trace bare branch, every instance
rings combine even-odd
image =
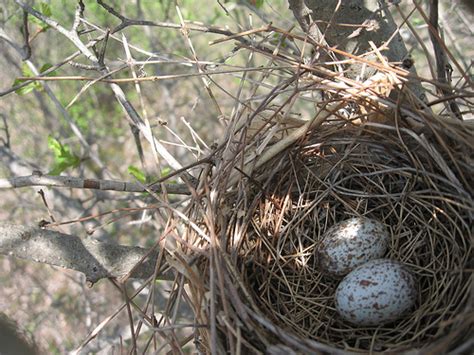
[[[97,58],[84,44],[79,38],[76,32],[69,31],[60,25],[59,23],[44,15],[30,6],[18,0],[14,1],[25,11],[39,19],[59,32],[71,40],[76,47],[90,60],[97,63]]]
[[[225,35],[226,36],[231,36],[235,35],[232,31],[218,27],[188,22],[186,26],[188,30]],[[45,77],[65,64],[70,62],[81,54],[81,51],[76,51],[64,60],[41,73],[40,77]],[[180,24],[177,24],[165,22],[155,22],[146,21],[146,23],[135,23],[138,25],[144,25],[165,28],[180,30],[182,28]],[[12,87],[4,91],[0,92],[0,97],[7,95],[29,84],[32,80],[28,80],[21,84]],[[84,47],[89,48],[101,41],[106,37],[105,31],[102,35],[88,42]],[[7,36],[4,30],[0,28],[0,39],[4,40],[11,45],[15,46]],[[246,39],[242,37],[237,37],[236,40],[244,44],[250,45],[250,42]],[[134,49],[144,53],[149,56],[155,56],[153,54],[134,47]],[[92,66],[86,69],[92,69],[97,70],[97,66]],[[94,27],[95,26],[83,19],[82,21]],[[131,23],[126,22],[128,27]],[[150,64],[150,61],[146,62]]]
[[[337,46],[338,49],[351,54],[360,58],[365,58],[371,61],[376,58],[369,43],[373,42],[382,52],[389,62],[400,62],[407,56],[408,52],[400,35],[396,24],[389,9],[389,5],[385,1],[371,0],[338,1],[328,0],[306,0],[304,5],[307,9],[303,13],[310,11],[311,19],[317,23],[321,22],[329,24],[322,31],[329,46]],[[366,67],[362,61],[356,60],[344,67],[346,76],[351,79],[366,80],[376,73],[376,67]],[[408,86],[418,98],[422,99],[424,95],[424,90],[418,80],[409,81]],[[289,3],[298,3],[303,1],[297,0],[289,0]],[[356,29],[352,26],[341,26],[341,23],[355,25]],[[409,72],[416,75],[414,66]],[[343,59],[354,59],[342,54]]]
[[[158,254],[157,250],[152,251],[139,247],[133,247],[101,242],[91,238],[84,238],[41,228],[4,223],[0,223],[0,254],[6,255],[70,269],[85,274],[87,282],[93,284],[103,278],[118,277],[126,275],[133,269],[132,278],[146,279],[153,275]],[[174,276],[169,273],[159,275],[159,279],[170,279]]]
[[[452,69],[447,58],[445,50],[446,49],[439,36],[438,11],[438,0],[430,0],[430,23],[431,27],[429,33],[435,54],[437,71],[437,80],[444,85],[438,88],[444,97],[450,97],[453,93],[451,89],[446,89],[445,86],[450,86],[449,73]],[[462,115],[458,105],[454,99],[448,99],[447,102],[449,110],[454,114],[457,119],[463,120]]]
[[[67,176],[62,176],[40,175],[35,175],[14,177],[5,179],[0,179],[0,189],[17,188],[35,186],[58,187],[62,187],[86,189],[107,190],[125,192],[146,192],[150,190],[154,192],[163,192],[162,185],[154,185],[149,188],[140,183],[111,180],[85,179]],[[164,184],[166,192],[170,194],[178,194],[189,195],[190,193],[189,188],[184,184]]]
[[[103,170],[107,170],[104,165],[96,153],[94,153],[86,139],[83,135],[80,129],[76,123],[67,111],[62,105],[60,101],[49,86],[45,84],[43,84],[46,93],[61,114],[68,123],[72,132],[77,136],[81,144],[94,162]],[[4,39],[18,52],[20,56],[23,56],[23,51],[16,45],[12,41],[6,33],[0,28],[0,38]],[[25,60],[26,64],[35,75],[39,75],[40,74],[38,69],[33,62],[29,60]]]
[[[150,133],[142,119],[133,106],[126,97],[124,91],[116,84],[112,83],[110,86],[118,102],[130,121],[132,123],[137,126],[140,131],[152,146],[156,147],[156,149],[163,158],[173,169],[177,170],[183,167],[166,148]],[[67,30],[57,22],[44,15],[26,4],[18,0],[14,1],[25,11],[46,23],[70,40],[81,52],[85,56],[96,65],[100,67],[99,59],[97,57],[80,39],[76,32]],[[108,74],[108,68],[101,69],[101,74]],[[193,176],[188,176],[189,180],[193,180]]]
[[[28,13],[25,11],[23,11],[23,28],[24,44],[23,48],[25,56],[21,59],[26,60],[28,60],[31,56],[31,47],[29,41],[29,34],[28,17]]]
[[[39,171],[39,167],[37,165],[27,162],[12,151],[6,146],[0,146],[0,160],[5,167],[10,171],[11,175],[15,175],[19,176],[29,174],[33,171]],[[57,189],[52,189],[51,193],[55,201],[56,209],[64,211],[68,211],[68,215],[78,217],[84,215],[84,208],[79,201],[68,196]],[[107,235],[106,229],[97,229],[98,237]],[[97,226],[98,222],[94,219],[89,219],[93,226]]]

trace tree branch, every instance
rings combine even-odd
[[[453,92],[451,89],[447,89],[446,86],[450,88],[450,81],[448,72],[453,70],[450,65],[445,52],[445,47],[439,35],[438,14],[438,0],[430,0],[430,22],[431,28],[429,28],[429,35],[435,52],[437,75],[437,80],[443,85],[439,87],[439,89],[445,98],[452,96]],[[463,118],[459,107],[454,99],[448,99],[447,102],[449,110],[454,114],[456,118],[462,120]]]
[[[15,175],[20,176],[30,174],[34,171],[38,171],[39,167],[32,163],[26,161],[17,155],[6,146],[0,146],[0,162],[7,168],[11,175]],[[52,189],[51,194],[55,202],[55,207],[58,210],[67,211],[67,215],[73,216],[76,218],[84,214],[84,208],[78,200],[71,198],[57,189]],[[100,228],[95,231],[95,236],[99,239],[107,235],[105,229]],[[98,226],[99,224],[96,219],[90,219],[89,221],[94,226]]]
[[[94,153],[89,144],[83,135],[80,129],[72,118],[68,112],[62,105],[59,100],[56,96],[51,88],[45,83],[43,83],[43,87],[46,93],[53,103],[57,109],[62,115],[67,122],[71,130],[78,138],[80,143],[91,158],[102,170],[105,170],[105,166],[97,155],[98,154]],[[14,43],[4,31],[0,27],[0,38],[6,40],[8,44],[16,50],[20,56],[24,57],[26,55],[22,49]],[[29,60],[23,60],[26,64],[35,75],[41,75],[38,69],[32,61],[28,59]]]
[[[128,100],[124,92],[117,84],[111,83],[110,86],[114,94],[122,109],[131,123],[137,126],[140,131],[149,142],[160,155],[173,169],[177,170],[183,167],[166,148],[166,147],[157,140],[133,106]],[[109,70],[106,68],[100,68],[100,64],[97,57],[80,39],[76,32],[67,30],[57,22],[37,11],[20,0],[15,0],[16,3],[25,11],[44,22],[63,35],[75,45],[80,50],[83,55],[99,68],[102,74],[108,74]],[[188,173],[185,173],[191,181],[195,179]]]
[[[154,272],[158,255],[156,250],[150,253],[148,249],[119,245],[110,243],[100,242],[91,238],[83,238],[50,230],[29,226],[16,225],[5,223],[0,223],[0,254],[6,255],[70,269],[85,274],[87,282],[93,284],[103,278],[120,277],[126,275],[133,270],[130,277],[144,279],[151,277]],[[159,275],[159,279],[172,279],[173,275],[169,272]]]
[[[290,7],[298,19],[296,11],[300,10],[300,16],[310,12],[313,22],[327,24],[321,30],[329,46],[337,46],[338,49],[354,55],[362,57],[371,61],[376,61],[376,56],[372,52],[371,41],[377,46],[387,58],[389,62],[402,62],[408,53],[397,27],[392,17],[386,1],[372,0],[356,0],[339,2],[331,0],[288,0]],[[351,79],[358,79],[364,81],[377,73],[374,67],[366,66],[363,62],[355,61],[345,66],[345,75]],[[409,81],[408,86],[418,98],[422,99],[424,90],[418,80]],[[415,69],[411,68],[411,73],[416,74]],[[347,26],[349,24],[355,26]]]
[[[27,187],[32,186],[63,187],[89,189],[118,191],[125,192],[146,192],[150,190],[154,192],[162,192],[163,190],[161,184],[150,186],[147,191],[146,185],[137,183],[113,180],[85,179],[67,176],[62,176],[42,175],[36,174],[36,175],[13,177],[12,178],[0,179],[0,189]],[[190,191],[186,184],[165,184],[167,193],[172,194],[178,194],[189,195]]]

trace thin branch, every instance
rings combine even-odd
[[[76,32],[69,31],[60,25],[59,23],[44,15],[27,4],[17,0],[14,1],[25,11],[39,19],[65,36],[74,43],[74,44],[87,58],[95,63],[97,62],[97,58],[83,43],[78,36]]]
[[[142,168],[147,172],[147,165],[145,159],[143,147],[140,137],[140,133],[138,129],[135,125],[130,125],[131,131],[134,138],[135,143],[141,164]],[[127,62],[129,65],[133,78],[138,78],[134,64],[134,60],[131,53],[126,37],[122,34],[123,45],[126,56]],[[150,125],[147,114],[143,97],[139,83],[135,83],[135,89],[138,95],[144,121],[147,127],[150,129]],[[157,163],[159,162],[156,150],[153,148],[153,154]]]
[[[438,12],[438,0],[430,0],[430,23],[431,27],[429,33],[431,41],[433,45],[436,60],[437,76],[438,81],[445,86],[450,86],[450,80],[448,80],[448,70],[453,70],[447,59],[446,53],[440,41],[439,35]],[[446,101],[450,110],[458,119],[463,120],[462,115],[458,105],[454,99],[450,99]],[[441,86],[439,89],[444,97],[453,95],[452,90]]]
[[[72,28],[73,31],[77,33],[78,33],[78,29],[81,22],[81,18],[83,18],[83,13],[84,15],[85,8],[84,4],[82,0],[79,0],[76,9],[74,21]]]
[[[85,179],[67,176],[61,176],[41,175],[37,174],[35,175],[14,177],[5,179],[0,179],[0,189],[18,188],[35,186],[56,187],[61,187],[85,189],[93,189],[105,191],[136,192],[146,192],[150,190],[159,193],[163,191],[161,184],[148,187],[140,183],[111,180]],[[184,184],[164,184],[166,192],[170,194],[178,194],[187,195],[191,194],[189,188]]]
[[[188,30],[207,33],[212,33],[227,36],[231,36],[235,35],[233,32],[223,28],[190,22],[186,22],[186,26]],[[119,30],[131,25],[138,25],[181,30],[182,26],[178,24],[167,22],[148,21],[130,20],[130,22],[124,22],[125,26],[123,28],[119,28],[120,24],[110,33],[114,33]],[[69,62],[81,54],[81,51],[76,51],[60,63],[53,66],[41,74],[42,77],[48,75],[56,70],[60,67]],[[30,81],[12,87],[0,93],[0,97],[11,93],[27,85]],[[105,38],[105,32],[104,34],[95,39],[92,40],[84,46],[88,49]],[[236,40],[242,43],[250,45],[250,42],[246,39],[241,37],[237,37]],[[2,36],[5,32],[0,27],[0,38],[8,42],[10,42],[8,38]],[[153,56],[153,53],[145,53],[146,55]],[[87,20],[82,19],[83,22],[87,23]],[[90,25],[94,25],[89,23],[88,23]]]
[[[154,146],[163,158],[173,169],[177,170],[182,168],[182,166],[174,157],[153,135],[148,132],[145,124],[142,119],[128,99],[122,89],[117,84],[111,83],[110,86],[117,100],[130,122],[137,126],[149,143]],[[100,68],[99,60],[95,54],[82,42],[76,32],[67,30],[57,22],[37,11],[28,5],[18,0],[14,0],[21,8],[49,25],[67,38],[80,50],[82,54]],[[103,74],[108,74],[109,70],[105,68],[100,71]],[[189,179],[193,181],[193,177],[188,172],[187,174]]]
[[[85,274],[88,283],[93,284],[104,278],[117,278],[125,275],[133,269],[132,278],[146,279],[154,274],[156,261],[158,256],[158,250],[150,251],[144,248],[119,245],[110,243],[100,242],[92,238],[83,238],[37,227],[0,223],[0,254],[7,255],[73,270]],[[161,279],[172,279],[173,275],[169,272],[157,276]],[[135,268],[138,263],[141,264]]]
[[[26,162],[25,160],[18,156],[8,147],[4,146],[0,146],[0,161],[5,168],[10,172],[10,175],[15,175],[19,176],[29,174],[33,171],[39,171],[39,167],[34,164]],[[51,192],[52,196],[55,201],[55,207],[59,210],[67,211],[67,216],[82,216],[84,213],[84,209],[82,205],[78,200],[71,198],[59,190],[57,189],[52,189]],[[103,229],[98,229],[98,237],[106,236],[107,232]],[[89,220],[95,228],[98,224],[97,220],[93,219],[89,219]]]
[[[198,57],[191,40],[189,36],[189,31],[187,30],[185,22],[181,12],[178,5],[176,8],[177,12],[182,28],[181,32],[184,37],[186,41],[185,42],[188,48],[191,52],[195,63],[199,73],[206,74],[205,66],[201,65]],[[223,117],[224,115],[214,95],[210,86],[210,82],[205,77],[201,77],[201,80],[207,92],[217,111],[218,117]]]
[[[246,72],[257,72],[266,69],[289,69],[295,66],[269,66],[267,67],[231,69],[219,71],[198,72],[198,73],[175,74],[130,78],[107,79],[112,73],[110,72],[99,77],[75,76],[62,76],[46,77],[41,75],[29,77],[17,77],[18,80],[39,81],[62,81],[66,80],[87,81],[92,81],[110,83],[135,83],[152,81],[152,82],[164,80],[173,80],[182,78],[199,77],[213,75],[219,75]],[[128,65],[125,64],[114,70],[121,70]]]
[[[3,126],[4,126],[2,130],[5,132],[5,138],[1,137],[0,138],[0,139],[3,143],[7,149],[9,149],[11,145],[10,138],[10,132],[8,123],[6,115],[2,113],[0,113],[1,120],[3,121]]]
[[[445,53],[450,59],[453,64],[457,69],[461,75],[463,80],[470,86],[474,85],[474,84],[468,72],[465,72],[464,70],[449,50],[448,52],[446,45],[439,35],[439,33],[431,26],[429,26],[430,35],[432,34],[436,40],[443,48]],[[423,9],[420,4],[419,5],[416,1],[412,3],[417,9],[419,14],[422,16],[424,21],[429,24],[431,21],[425,13]]]
[[[78,137],[79,141],[93,161],[103,170],[106,171],[105,165],[102,162],[96,153],[94,153],[86,139],[83,135],[80,129],[76,123],[72,118],[68,112],[62,105],[60,101],[56,96],[51,88],[45,83],[43,87],[46,93],[51,100],[67,122],[72,132]],[[20,56],[23,56],[23,51],[16,45],[13,42],[5,32],[0,28],[0,37],[6,40],[9,45],[13,47],[17,51]],[[33,62],[29,60],[24,60],[26,64],[35,75],[40,75],[39,71]]]
[[[24,54],[24,58],[23,56],[22,60],[26,60],[30,59],[31,55],[31,47],[29,41],[29,34],[28,17],[28,13],[25,11],[23,11],[23,28],[24,44],[23,48]]]

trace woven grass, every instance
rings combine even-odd
[[[378,65],[380,75],[364,82],[348,81],[327,70],[316,72],[296,59],[294,71],[279,71],[277,83],[263,98],[255,91],[251,99],[237,108],[221,144],[213,156],[214,166],[203,173],[200,188],[204,193],[196,196],[188,211],[188,218],[196,223],[188,226],[185,237],[187,245],[206,250],[197,263],[181,272],[186,276],[197,321],[208,326],[196,329],[196,338],[202,351],[220,353],[311,353],[318,352],[333,353],[387,351],[395,353],[406,351],[428,353],[467,348],[474,324],[472,234],[474,211],[473,157],[474,150],[472,121],[460,121],[447,114],[438,114],[418,100],[406,87],[406,71],[383,62]],[[415,307],[398,321],[378,327],[358,327],[344,321],[335,311],[334,294],[340,279],[326,275],[319,270],[315,255],[325,231],[335,224],[355,216],[364,216],[380,220],[390,232],[390,247],[385,257],[402,262],[416,276],[418,296]],[[262,71],[261,81],[271,78],[272,71]]]
[[[423,144],[404,132],[399,135],[388,127],[369,128],[348,126],[334,133],[314,135],[303,145],[286,152],[275,165],[280,167],[270,174],[265,192],[256,192],[254,203],[249,204],[250,221],[245,238],[238,246],[243,279],[260,311],[279,326],[297,336],[348,350],[398,350],[426,345],[459,328],[464,318],[474,316],[467,304],[470,288],[469,260],[471,253],[472,200],[456,181],[448,181],[428,150],[423,148]],[[399,261],[408,266],[418,281],[418,300],[414,312],[395,323],[380,327],[355,327],[340,318],[334,308],[334,292],[340,280],[326,275],[319,270],[315,254],[324,231],[336,223],[354,216],[367,216],[383,222],[391,233],[391,245],[385,257]]]
[[[302,352],[321,350],[333,352],[337,349],[377,351],[419,349],[444,351],[462,343],[462,339],[472,331],[474,316],[472,305],[472,222],[474,211],[472,196],[472,174],[467,171],[465,149],[442,140],[440,130],[435,132],[442,145],[408,130],[380,124],[355,125],[344,123],[331,123],[307,134],[302,141],[284,151],[253,173],[252,177],[237,182],[234,189],[210,197],[207,218],[202,224],[213,234],[209,258],[205,258],[202,266],[205,271],[199,281],[203,298],[212,294],[215,310],[207,303],[207,322],[214,313],[216,324],[215,342],[229,352],[241,342],[254,351],[264,351],[279,343]],[[394,323],[379,327],[356,327],[342,320],[334,309],[334,292],[340,280],[326,275],[318,269],[315,253],[325,231],[334,224],[354,216],[367,216],[383,222],[391,233],[391,244],[385,257],[400,261],[408,267],[417,279],[418,298],[413,312]],[[207,349],[213,340],[206,330]]]

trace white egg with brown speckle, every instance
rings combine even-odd
[[[396,261],[388,259],[377,259],[360,266],[347,275],[338,286],[335,295],[336,311],[347,321],[358,326],[379,326],[397,320],[414,306],[417,296],[416,286],[414,277],[404,265]]]
[[[377,259],[383,257],[388,247],[390,240],[390,235],[385,225],[376,220],[364,217],[355,217],[336,224],[329,228],[322,238],[322,242],[318,247],[316,254],[317,261],[319,268],[322,272],[331,274],[337,276],[342,276],[348,273],[356,267],[365,263],[370,260]]]

